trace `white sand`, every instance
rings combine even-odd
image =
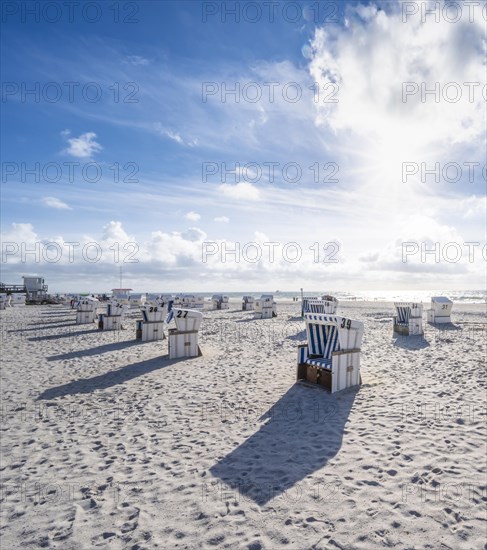
[[[74,312],[58,306],[11,309],[0,312],[4,348],[1,391],[2,405],[2,548],[136,548],[321,549],[482,549],[486,542],[486,432],[485,305],[455,305],[452,318],[459,329],[440,333],[426,323],[426,336],[392,340],[392,303],[341,303],[338,313],[365,321],[361,390],[330,395],[323,390],[295,384],[296,345],[304,336],[304,323],[297,316],[300,304],[279,304],[278,319],[252,320],[253,314],[236,310],[206,313],[200,341],[203,357],[173,362],[167,359],[167,342],[136,344],[133,319],[122,333],[99,332],[93,327],[74,327]]]

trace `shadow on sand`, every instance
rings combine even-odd
[[[114,342],[98,346],[93,348],[65,353],[47,357],[48,362],[49,361],[67,360],[80,357],[98,355],[109,352],[128,348],[143,343],[139,340],[133,339],[131,340]],[[118,332],[113,331],[113,334],[118,335]]]
[[[302,330],[296,334],[287,336],[286,339],[293,341],[302,341],[304,344],[307,340],[306,329],[304,329]]]
[[[446,332],[463,330],[463,329],[460,325],[456,325],[453,323],[440,323],[442,324],[428,322],[426,327],[430,328],[435,329],[436,332],[441,334],[442,332]]]
[[[416,351],[430,347],[430,343],[425,339],[425,335],[414,335],[408,336],[395,334],[394,337],[395,339],[393,343],[394,347],[405,349],[412,351]]]
[[[76,326],[76,323],[72,320],[68,320],[70,321],[63,324],[41,324],[32,328],[22,328],[14,330],[10,330],[6,332],[12,333],[27,332],[32,332],[53,329],[60,328],[64,328],[72,326]]]
[[[41,336],[37,336],[32,338],[28,338],[28,341],[54,340],[69,337],[73,337],[85,335],[89,334],[100,333],[100,331],[97,327],[92,329],[73,331],[65,332],[67,333],[60,334]],[[72,326],[80,326],[75,324],[73,325],[62,325],[66,328]],[[36,329],[40,331],[47,329]]]
[[[37,400],[49,400],[68,395],[83,394],[91,393],[97,390],[103,390],[116,385],[122,384],[128,381],[160,369],[168,367],[182,361],[181,359],[177,360],[169,360],[168,356],[163,356],[140,362],[127,365],[119,369],[110,371],[103,374],[88,378],[76,380],[66,384],[52,388],[47,389],[38,396]]]
[[[209,471],[224,483],[261,506],[280,494],[292,488],[314,472],[324,467],[340,450],[345,427],[358,389],[341,392],[339,398],[320,389],[295,384],[287,392],[260,420],[269,420],[255,434],[212,467]]]

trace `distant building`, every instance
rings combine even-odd
[[[46,297],[48,288],[43,277],[31,276],[23,276],[24,284],[28,299],[30,300],[37,301]]]

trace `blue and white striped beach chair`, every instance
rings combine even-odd
[[[303,297],[302,302],[302,317],[306,313],[317,313],[333,315],[335,314],[338,306],[338,300],[331,296],[326,295],[320,298],[307,297]]]
[[[319,300],[319,297],[303,297],[301,303],[301,315],[303,318],[305,313],[309,312],[309,308],[308,304],[310,301],[314,301]]]
[[[334,315],[306,313],[304,317],[306,323],[307,343],[302,345],[298,346],[298,357],[297,380],[314,383],[325,387],[333,393],[360,384],[360,348],[364,330],[364,326],[362,322]]]
[[[396,309],[396,314],[393,318],[393,332],[409,336],[410,335],[419,335],[423,334],[423,326],[422,321],[423,305],[419,303],[409,302],[395,302],[394,305]]]

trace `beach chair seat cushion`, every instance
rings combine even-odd
[[[308,358],[305,362],[306,364],[320,368],[330,370],[332,369],[332,359],[328,359],[321,357],[317,357],[313,358]]]

